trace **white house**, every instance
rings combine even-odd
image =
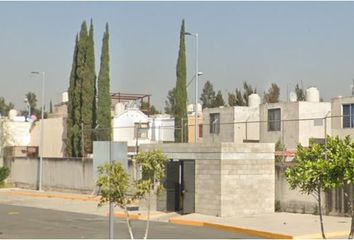
[[[113,141],[126,141],[128,146],[128,154],[131,155],[135,154],[137,150],[136,148],[141,144],[153,143],[162,142],[174,142],[174,119],[168,115],[164,114],[154,115],[149,117],[146,115],[136,107],[127,107],[125,110],[119,102],[120,105],[115,108],[116,112],[114,117],[112,121],[113,133]]]

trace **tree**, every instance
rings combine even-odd
[[[266,103],[274,103],[279,102],[280,90],[280,89],[277,84],[273,83],[272,84],[270,88],[269,88],[267,93],[264,93],[264,97],[263,101]]]
[[[303,89],[298,86],[300,85],[296,84],[295,88],[295,92],[297,97],[297,101],[305,101],[305,93]]]
[[[225,106],[225,102],[222,95],[221,91],[219,90],[215,98],[213,105],[213,107],[216,107]]]
[[[140,105],[140,110],[145,111],[147,111],[149,115],[159,114],[160,113],[156,108],[154,105],[149,105],[149,103],[147,102],[142,102],[141,107]]]
[[[82,47],[83,60],[81,65],[78,66],[81,71],[79,71],[79,76],[78,76],[82,83],[81,100],[82,123],[84,140],[84,155],[87,153],[92,153],[92,148],[93,134],[92,129],[95,128],[96,122],[96,81],[95,64],[93,27],[92,20],[91,21],[89,32],[87,36],[87,30],[86,23],[84,24],[85,26],[79,40],[79,55],[80,53],[80,47]]]
[[[136,160],[137,166],[141,167],[142,173],[142,179],[138,180],[137,185],[137,196],[143,196],[148,195],[148,208],[147,221],[144,239],[147,239],[148,235],[150,219],[151,193],[157,195],[161,190],[163,186],[158,183],[163,179],[165,175],[167,158],[161,151],[157,150],[153,150],[149,152],[141,152],[136,156]]]
[[[36,108],[37,106],[37,99],[36,94],[32,92],[28,92],[25,96],[25,97],[27,100],[30,107],[30,112],[38,117],[40,117],[40,110]]]
[[[214,91],[212,83],[209,81],[207,81],[204,85],[201,95],[200,99],[202,102],[202,108],[210,108],[214,107],[215,97],[216,99],[215,91]]]
[[[329,162],[326,160],[325,153],[323,146],[313,143],[309,148],[305,148],[300,144],[297,148],[296,154],[294,160],[294,166],[288,168],[285,173],[286,178],[289,184],[291,189],[299,188],[302,193],[307,194],[312,194],[317,200],[320,219],[320,225],[323,238],[326,238],[324,231],[322,215],[321,196],[321,192],[330,189],[328,182],[327,173],[326,169],[329,169]]]
[[[329,167],[326,171],[328,179],[328,187],[332,189],[342,187],[346,184],[352,184],[354,181],[354,144],[349,135],[343,139],[341,139],[338,137],[333,138],[328,136],[326,139],[326,143],[324,149],[326,156],[326,158],[329,163]],[[350,232],[348,238],[352,239],[354,235],[354,217],[353,200],[353,196],[350,197],[345,191],[343,191],[350,211],[351,219],[351,223]]]
[[[66,148],[66,152],[67,156],[79,156],[80,152],[80,145],[76,144],[81,140],[78,137],[80,128],[77,126],[76,122],[81,120],[80,111],[81,106],[80,103],[80,91],[81,84],[77,80],[77,66],[78,44],[79,44],[78,35],[76,35],[74,50],[73,57],[72,67],[70,75],[68,94],[69,98],[68,104],[67,131]]]
[[[168,91],[167,100],[165,100],[165,113],[169,114],[174,116],[175,112],[175,98],[176,88],[174,88]]]
[[[96,122],[96,81],[94,53],[93,28],[92,20],[90,27],[90,32],[88,33],[86,22],[84,20],[78,37],[77,35],[74,51],[73,62],[70,77],[68,110],[67,127],[67,155],[72,156],[79,157],[92,152],[92,130],[95,126]],[[82,134],[85,137],[82,139]],[[84,146],[81,145],[84,141]]]
[[[252,94],[252,93],[256,93],[256,88],[254,88],[249,84],[246,82],[243,83],[244,92],[242,94],[242,91],[237,88],[236,87],[235,93],[228,93],[228,102],[229,106],[248,106],[248,96]]]
[[[109,35],[108,22],[106,25],[106,30],[104,34],[102,42],[101,63],[98,79],[98,90],[97,113],[97,122],[99,126],[103,130],[98,133],[99,137],[98,139],[102,141],[111,141],[112,126],[111,121],[112,121],[111,116],[111,107],[110,82],[109,49]]]
[[[175,134],[175,141],[179,142],[183,139],[188,139],[188,128],[182,125],[182,119],[187,119],[187,99],[186,76],[186,65],[185,42],[185,23],[183,19],[180,32],[180,40],[179,51],[176,70],[177,80],[176,79],[175,101],[175,127],[176,125]],[[184,130],[178,129],[180,126]],[[183,136],[182,137],[182,132],[183,132]]]
[[[7,104],[4,98],[2,97],[0,97],[0,116],[7,116],[10,110],[14,108],[14,104],[10,102],[10,103]]]
[[[126,222],[130,235],[131,239],[134,239],[133,233],[131,225],[129,218],[129,214],[127,208],[128,204],[132,202],[134,197],[129,197],[129,177],[127,173],[120,162],[114,162],[110,164],[108,163],[98,166],[98,178],[96,183],[100,190],[101,197],[98,206],[102,206],[107,203],[111,202],[124,210],[126,217]]]
[[[117,162],[103,164],[98,167],[98,178],[96,183],[100,190],[101,200],[100,198],[99,207],[109,202],[111,202],[124,210],[127,224],[131,239],[134,239],[133,232],[129,218],[129,213],[127,209],[128,204],[138,199],[142,199],[147,195],[148,199],[147,200],[148,207],[146,228],[145,230],[144,239],[147,239],[149,230],[150,216],[151,194],[157,195],[162,189],[164,187],[159,183],[165,176],[167,158],[159,149],[147,152],[140,152],[136,157],[137,166],[142,172],[142,178],[137,181],[129,181],[129,177],[127,173],[124,169],[121,163]]]

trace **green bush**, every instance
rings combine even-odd
[[[0,167],[0,186],[4,185],[4,180],[8,177],[10,173],[10,169],[6,167]]]

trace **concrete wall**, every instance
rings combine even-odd
[[[287,167],[290,163],[284,165],[277,163],[275,167],[275,198],[276,204],[279,209],[276,210],[280,211],[289,212],[306,213],[313,214],[316,210],[317,206],[317,202],[313,195],[302,194],[298,189],[291,190],[289,185],[284,174]],[[325,209],[325,195],[326,194],[322,193],[322,205]]]
[[[81,192],[92,192],[95,184],[93,180],[92,159],[70,158],[43,158],[43,180],[42,185],[44,190],[59,190]],[[4,159],[4,165],[10,167],[11,171],[8,181],[19,187],[24,187],[32,189],[36,189],[38,185],[38,180],[39,158],[33,158],[13,157]]]
[[[304,120],[299,121],[299,142],[304,146],[309,146],[309,139],[314,138],[320,138],[324,139],[327,133],[329,136],[331,133],[331,120],[330,116],[331,112],[331,103],[327,102],[299,102],[299,118]],[[325,131],[325,127],[327,128]],[[288,129],[285,130],[288,131]]]
[[[261,122],[260,131],[260,142],[276,142],[279,140],[284,143],[288,150],[295,150],[299,142],[304,146],[309,146],[309,139],[314,138],[324,138],[326,134],[331,134],[330,103],[322,102],[280,102],[282,103],[262,104],[260,108],[260,118]],[[280,131],[268,131],[268,109],[280,108],[281,114],[281,127]],[[328,118],[325,120],[326,115]],[[325,131],[325,126],[327,127]]]
[[[246,140],[250,140],[259,141],[259,107],[235,106],[237,107],[227,107],[204,109],[203,112],[203,117],[204,121],[203,128],[203,142],[227,142],[242,143]],[[210,134],[210,113],[220,113],[220,134]]]
[[[267,213],[274,212],[274,200],[275,196],[274,189],[274,144],[270,144],[248,143],[244,144],[224,143],[209,143],[187,144],[170,144],[142,145],[140,150],[145,151],[153,149],[160,149],[171,159],[189,160],[194,159],[196,164],[195,181],[195,212],[198,213],[224,217],[242,214],[248,214]]]
[[[209,109],[207,108],[203,110],[203,142],[207,143],[216,142],[233,142],[234,140],[234,133],[235,135],[234,126],[234,107],[221,107],[217,108],[211,108]],[[210,133],[210,114],[212,114],[213,113],[220,113],[220,131],[218,134],[214,133]]]
[[[331,110],[332,120],[331,124],[332,128],[332,136],[338,136],[342,138],[348,135],[350,135],[352,139],[353,137],[354,139],[354,128],[344,128],[342,127],[343,121],[343,116],[342,118],[343,112],[342,105],[345,104],[354,104],[354,97],[350,96],[352,97],[345,97],[332,99],[331,106]]]
[[[43,138],[43,142],[44,146],[43,151],[43,157],[50,157],[59,158],[65,156],[65,146],[64,142],[66,138],[66,118],[58,117],[60,118],[52,118],[44,119]],[[40,131],[42,120],[41,120],[34,123],[32,128],[30,132],[31,136],[31,140],[30,145],[33,146],[40,146]]]
[[[284,119],[291,120],[298,119],[299,113],[299,106],[298,102],[291,102],[287,103],[281,102],[280,103],[262,104],[260,106],[260,119],[261,123],[260,128],[260,142],[265,143],[271,143],[269,142],[275,143],[279,140],[285,144],[288,149],[295,149],[299,141],[299,126],[297,121],[285,121],[281,122],[281,127],[280,131],[268,131],[268,109],[275,109],[280,108],[281,114],[281,120],[286,120]]]

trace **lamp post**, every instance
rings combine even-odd
[[[35,71],[30,73],[38,75],[42,74],[42,81],[41,100],[41,116],[40,135],[40,153],[39,172],[39,176],[38,191],[43,191],[42,188],[42,184],[43,166],[43,148],[44,144],[43,140],[44,122],[44,90],[45,76],[45,72],[37,72]]]
[[[194,36],[196,41],[195,48],[196,67],[195,78],[196,82],[195,80],[195,143],[197,143],[197,114],[198,108],[197,110],[198,98],[198,78],[199,74],[198,67],[198,33],[194,33],[194,34],[189,32],[185,32],[185,36],[186,35]]]

